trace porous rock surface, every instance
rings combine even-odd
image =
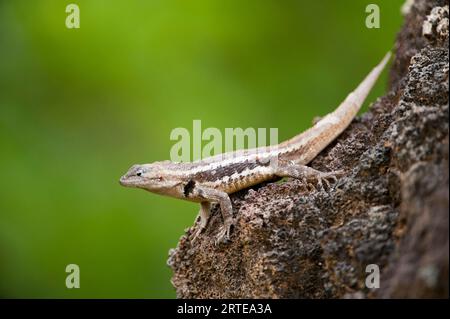
[[[268,183],[231,195],[237,223],[229,244],[214,246],[214,238],[223,222],[217,206],[206,230],[194,244],[188,237],[197,228],[196,224],[180,240],[176,249],[171,250],[168,262],[173,271],[172,282],[179,298],[417,298],[426,297],[448,298],[449,231],[448,126],[448,1],[411,0],[405,19],[405,23],[397,38],[394,60],[391,65],[388,93],[372,104],[370,111],[355,120],[346,131],[311,163],[312,167],[324,171],[343,169],[347,173],[327,191],[307,189],[299,180],[288,179],[280,183]],[[379,289],[366,286],[366,266],[376,264],[380,271]]]

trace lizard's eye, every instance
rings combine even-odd
[[[143,174],[142,170],[138,170],[140,171],[137,171],[136,175],[139,176],[141,176]]]

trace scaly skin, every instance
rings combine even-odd
[[[126,174],[121,177],[120,184],[127,187],[141,188],[154,193],[200,203],[200,226],[194,235],[193,240],[200,234],[207,225],[210,214],[210,203],[215,202],[219,203],[223,218],[224,224],[217,236],[217,243],[228,240],[234,222],[229,194],[278,177],[292,177],[305,181],[316,180],[319,187],[323,187],[323,183],[329,185],[328,179],[334,179],[343,172],[332,172],[324,173],[305,166],[311,161],[346,129],[358,112],[367,96],[390,58],[388,52],[381,62],[372,70],[355,90],[349,94],[336,110],[327,115],[306,131],[274,147],[262,147],[246,150],[242,150],[221,154],[194,162],[176,163],[169,161],[156,162],[149,164],[133,165]]]

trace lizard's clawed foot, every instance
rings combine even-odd
[[[191,242],[191,243],[195,243],[198,238],[199,235],[203,232],[204,228],[204,227],[199,226],[196,230],[189,238]]]
[[[193,244],[194,243],[195,243],[200,234],[205,230],[209,220],[210,207],[210,203],[206,202],[201,204],[202,205],[198,216],[196,220],[197,228],[194,233],[193,232],[189,238]]]
[[[322,191],[327,189],[330,190],[331,188],[331,183],[336,183],[338,179],[338,177],[344,175],[344,171],[342,170],[336,170],[338,171],[326,172],[319,172],[315,177],[317,181],[317,188]]]
[[[230,240],[230,236],[231,230],[234,226],[234,220],[230,218],[224,222],[224,225],[220,227],[219,232],[216,237],[215,245],[219,245],[219,244],[228,242]]]

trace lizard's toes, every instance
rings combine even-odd
[[[201,233],[204,231],[205,227],[202,227],[201,225],[199,226],[198,226],[196,230],[189,236],[190,241],[193,243],[195,243]]]
[[[323,181],[322,183],[322,179],[320,176],[318,179],[317,177],[317,182],[318,188],[320,191],[324,190]]]
[[[342,170],[338,170],[340,171],[335,171],[324,173],[317,179],[322,180],[323,180],[327,188],[327,189],[331,189],[331,184],[333,184],[337,183],[339,177],[344,175],[344,171]]]
[[[234,225],[234,221],[233,220],[229,220],[231,221],[224,223],[224,225],[220,228],[219,232],[216,237],[215,245],[218,245],[222,243],[226,243],[230,241],[230,239],[231,229],[232,229]]]
[[[195,243],[197,241],[199,234],[200,236],[201,231],[202,230],[198,229],[193,233],[192,232],[191,236],[189,236],[189,241],[190,239],[191,243]]]
[[[328,179],[324,178],[323,181],[324,185],[325,184],[327,190],[328,188],[328,191],[331,187],[330,183]]]
[[[308,191],[317,191],[317,189],[315,185],[311,183],[306,183],[306,186],[308,187],[306,187]]]
[[[345,171],[343,170],[338,170],[334,171],[328,173],[329,178],[333,179],[335,183],[336,181],[337,183],[338,177],[342,177],[345,173]]]
[[[219,232],[216,237],[215,244],[216,246],[229,241],[229,237],[227,233],[227,230],[223,228],[222,227],[219,231]]]

